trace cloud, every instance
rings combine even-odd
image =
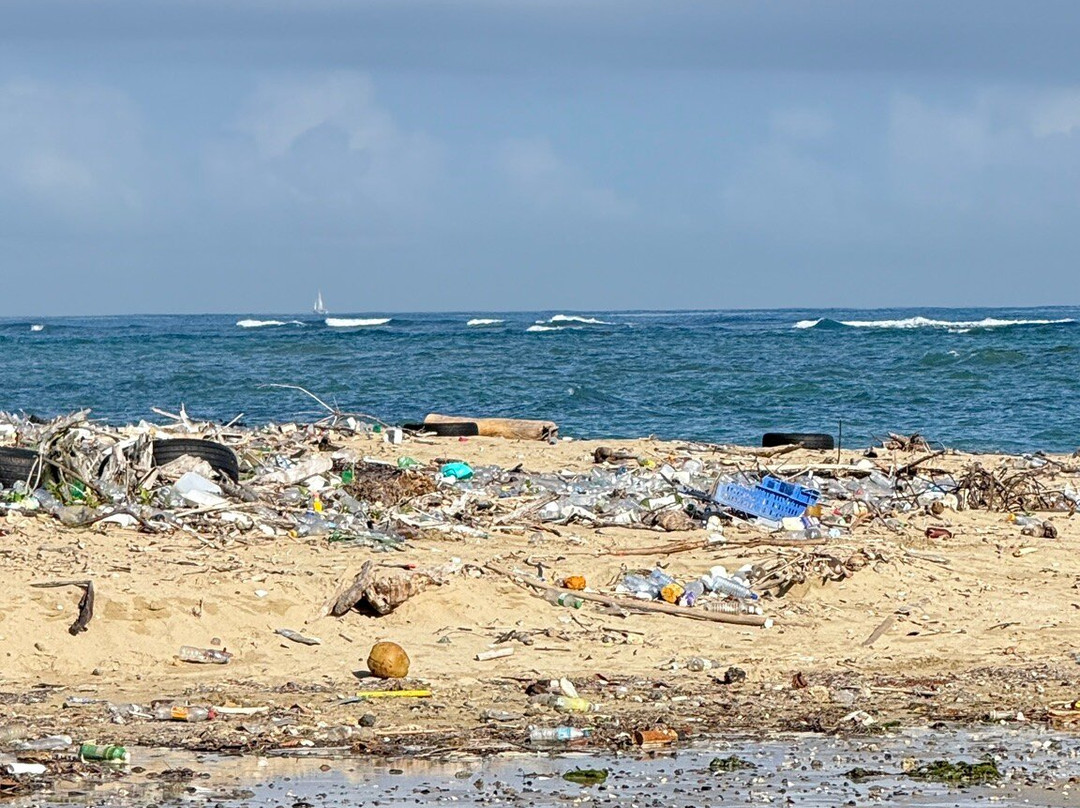
[[[1039,91],[1008,89],[978,91],[967,102],[932,102],[907,94],[897,95],[892,103],[888,139],[892,190],[901,204],[937,215],[943,213],[977,217],[994,226],[1045,225],[1076,216],[1080,198],[1077,189],[1080,167],[1080,94],[1075,90]]]
[[[389,113],[377,104],[373,84],[366,75],[349,71],[265,79],[243,103],[232,128],[232,136],[213,145],[208,154],[208,172],[222,199],[245,208],[306,208],[308,213],[333,210],[334,215],[348,217],[377,211],[415,215],[426,207],[431,187],[442,167],[442,147],[424,132],[404,132]]]
[[[542,137],[505,140],[497,149],[495,159],[496,168],[515,193],[535,210],[548,213],[561,212],[606,220],[624,219],[634,214],[635,206],[612,190],[598,186],[557,155],[549,141]]]
[[[784,238],[815,241],[854,238],[865,225],[862,214],[864,178],[845,162],[831,158],[820,147],[830,145],[836,134],[834,119],[822,109],[776,109],[769,115],[770,131],[764,142],[725,154],[727,170],[720,193],[723,222],[737,230],[757,234],[783,234]]]
[[[146,167],[140,115],[126,95],[108,87],[90,84],[61,84],[28,80],[10,80],[0,85],[0,205],[18,210],[18,216],[43,216],[54,221],[85,226],[122,223],[138,216],[146,202],[145,171]]]

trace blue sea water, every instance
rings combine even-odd
[[[193,417],[226,421],[242,413],[244,423],[317,418],[323,413],[304,395],[267,384],[301,385],[346,411],[368,412],[390,422],[420,421],[427,412],[552,419],[566,435],[581,437],[659,437],[756,444],[765,431],[837,431],[842,420],[845,445],[864,445],[888,432],[918,432],[933,440],[968,450],[1074,451],[1080,442],[1080,306],[1036,309],[948,309],[474,313],[334,315],[333,321],[309,316],[234,315],[0,318],[0,409],[49,416],[89,406],[97,418],[114,423],[153,419],[152,406],[175,410],[182,402]]]

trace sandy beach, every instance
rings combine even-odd
[[[102,742],[251,752],[324,745],[390,755],[403,749],[497,751],[524,746],[530,725],[592,727],[592,747],[627,745],[633,731],[666,726],[686,739],[730,732],[787,729],[872,733],[889,726],[1014,721],[1068,727],[1077,715],[1080,563],[1075,515],[1049,513],[1058,538],[1026,537],[1003,511],[945,509],[940,515],[919,511],[905,514],[899,527],[871,519],[841,538],[805,547],[776,546],[777,536],[743,523],[725,526],[723,543],[707,546],[704,528],[675,532],[619,527],[509,525],[477,535],[421,532],[402,550],[383,553],[318,536],[270,538],[239,529],[224,537],[180,530],[154,535],[110,525],[68,529],[47,515],[10,513],[1,522],[0,565],[8,588],[0,618],[0,647],[4,655],[0,725],[27,739],[58,733]],[[703,622],[671,615],[639,614],[588,602],[579,610],[555,606],[489,565],[534,576],[539,564],[549,582],[580,574],[595,592],[611,594],[624,572],[661,565],[677,578],[693,579],[719,562],[729,568],[810,553],[832,560],[833,580],[812,577],[760,602],[771,628]],[[351,447],[369,458],[453,459],[536,472],[591,469],[598,445],[626,451],[630,465],[685,462],[758,464],[779,474],[837,462],[837,453],[800,450],[765,460],[736,449],[653,441],[543,443],[480,438],[427,438],[393,446],[372,435],[350,439]],[[365,564],[437,567],[459,558],[461,571],[383,616],[327,616],[325,607]],[[205,723],[146,721],[108,706],[154,702],[270,708],[254,715],[224,715]],[[526,686],[562,677],[570,679],[595,711],[567,716],[531,702]],[[366,679],[367,651],[381,639],[399,643],[413,660],[407,681]],[[30,584],[79,579],[95,581],[95,613],[84,634],[68,633],[80,599],[77,587],[33,588]],[[947,453],[932,460],[937,468],[1023,466],[1029,459]],[[176,659],[181,645],[226,649],[234,656],[227,665],[193,665]],[[430,689],[431,698],[390,698],[346,703],[358,690]],[[880,450],[874,463],[887,473],[921,454]],[[1076,480],[1075,457],[1053,457],[1058,481]],[[283,627],[320,639],[320,645],[297,645],[274,632]],[[696,655],[716,662],[711,670],[688,671],[685,662]],[[865,460],[861,451],[843,451],[839,467]],[[478,653],[511,648],[509,656],[478,662]],[[946,528],[952,537],[927,538],[927,528]],[[667,552],[676,543],[699,547]]]

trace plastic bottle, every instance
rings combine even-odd
[[[29,730],[25,724],[13,723],[0,725],[0,745],[5,744],[25,738]]]
[[[1009,513],[1008,520],[1014,523],[1019,527],[1033,527],[1042,525],[1042,520],[1038,519],[1039,518],[1024,515],[1010,514]]]
[[[63,508],[63,504],[50,492],[47,489],[39,488],[34,491],[34,497],[38,502],[41,509],[55,515]]]
[[[575,698],[559,695],[551,698],[549,703],[556,711],[565,713],[588,712],[592,709],[592,705],[587,699],[581,698]]]
[[[713,592],[717,592],[725,594],[735,598],[746,600],[757,600],[759,596],[755,593],[747,586],[732,578],[724,576],[714,576],[710,582],[710,588]]]
[[[52,735],[41,738],[30,740],[24,740],[13,745],[15,749],[21,751],[54,751],[66,749],[72,745],[73,741],[70,735]]]
[[[91,743],[83,743],[79,748],[79,758],[84,761],[96,761],[129,763],[131,754],[122,746],[116,745],[99,745]]]
[[[582,598],[571,593],[563,592],[553,590],[545,594],[545,600],[554,605],[577,609],[580,609],[585,602]]]
[[[622,580],[621,585],[625,590],[637,598],[649,600],[655,599],[659,593],[660,587],[655,585],[649,578],[634,574],[627,574]]]
[[[190,646],[182,646],[179,651],[179,658],[183,661],[195,663],[212,664],[227,664],[233,655],[229,652],[212,649],[202,649]]]
[[[703,607],[707,611],[736,615],[741,614],[762,614],[762,609],[754,603],[740,600],[712,600],[706,602]]]
[[[702,657],[692,657],[687,661],[686,666],[687,670],[697,672],[717,668],[721,665],[716,661]]]
[[[588,729],[581,729],[569,726],[549,727],[543,727],[529,726],[529,740],[534,743],[553,742],[564,742],[586,738],[590,736],[592,731]]]
[[[217,714],[210,708],[196,706],[174,705],[172,706],[162,706],[154,709],[153,713],[155,720],[193,722],[209,721]]]
[[[692,607],[702,596],[705,592],[706,588],[704,582],[697,580],[687,584],[679,601],[680,606]]]

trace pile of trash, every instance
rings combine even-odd
[[[544,473],[469,464],[452,458],[428,466],[402,454],[394,464],[361,455],[346,439],[380,427],[350,419],[332,424],[269,424],[257,429],[192,422],[183,412],[167,425],[145,423],[118,428],[92,422],[87,410],[47,421],[0,413],[0,510],[49,513],[69,527],[109,522],[141,531],[193,530],[207,537],[252,532],[266,536],[323,536],[380,550],[395,549],[430,532],[484,538],[507,528],[579,523],[594,527],[620,526],[672,531],[706,528],[712,541],[721,541],[728,524],[747,525],[792,541],[843,540],[861,525],[877,521],[896,533],[904,530],[906,515],[986,506],[1016,513],[1030,508],[1073,512],[1080,501],[1075,485],[1058,479],[1080,471],[1038,455],[1015,458],[995,470],[973,463],[958,471],[932,468],[929,463],[945,451],[931,452],[888,473],[869,456],[851,464],[811,463],[802,468],[769,471],[768,457],[712,451],[708,460],[685,456],[660,462],[600,448],[591,470]]]
[[[627,573],[616,587],[616,593],[627,594],[635,598],[647,601],[658,600],[686,607],[700,606],[706,610],[731,614],[763,614],[757,602],[760,596],[753,591],[750,579],[754,571],[752,565],[746,565],[730,576],[724,566],[716,565],[699,578],[682,583],[664,570],[657,567],[647,574]]]

